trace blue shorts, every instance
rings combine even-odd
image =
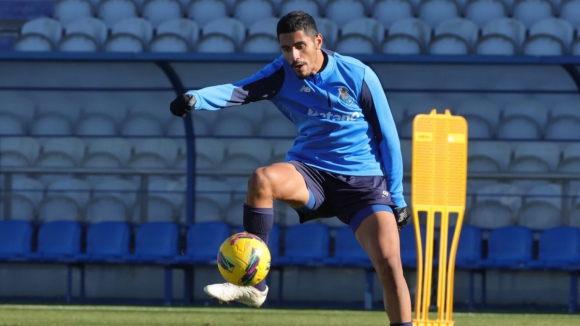
[[[346,176],[316,169],[299,161],[289,161],[305,179],[307,185],[315,199],[314,207],[306,213],[301,209],[297,211],[302,223],[318,218],[338,217],[342,222],[349,225],[355,231],[363,220],[368,216],[377,211],[388,211],[392,213],[395,206],[391,199],[390,193],[386,189],[386,181],[384,176]]]

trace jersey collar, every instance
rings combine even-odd
[[[324,49],[321,49],[326,56],[328,61],[327,61],[326,65],[323,70],[317,73],[314,77],[316,79],[317,83],[326,81],[335,69],[336,65],[336,61],[334,57],[334,52],[323,48]]]

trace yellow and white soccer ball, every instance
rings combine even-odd
[[[267,275],[270,268],[271,256],[267,246],[260,238],[252,234],[245,232],[241,232],[233,235],[224,241],[219,250],[217,260],[218,269],[223,277],[230,283],[241,286],[252,286],[262,281]]]

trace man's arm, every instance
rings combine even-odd
[[[364,114],[372,127],[376,138],[379,144],[380,155],[387,182],[387,190],[390,192],[392,200],[399,209],[407,206],[403,195],[403,188],[402,184],[403,170],[402,157],[400,147],[400,142],[394,120],[384,92],[381,84],[375,73],[368,67],[366,67],[359,102]]]
[[[226,84],[208,87],[194,91],[189,91],[175,99],[170,106],[171,111],[174,115],[181,116],[185,116],[190,110],[217,110],[227,107],[241,105],[265,99],[270,99],[276,95],[281,88],[285,77],[283,65],[281,60],[276,60],[252,76],[235,83]]]

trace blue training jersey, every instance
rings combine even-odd
[[[222,108],[245,104],[261,100],[269,100],[289,119],[297,126],[299,134],[286,157],[286,161],[297,160],[318,169],[344,175],[359,176],[372,176],[385,175],[387,182],[387,189],[398,208],[406,206],[402,193],[402,183],[403,169],[399,140],[396,127],[384,91],[376,74],[367,66],[356,59],[323,49],[328,61],[323,70],[307,79],[300,79],[282,55],[252,76],[238,82],[204,88],[200,90],[187,92],[196,98],[195,110],[217,110]]]

